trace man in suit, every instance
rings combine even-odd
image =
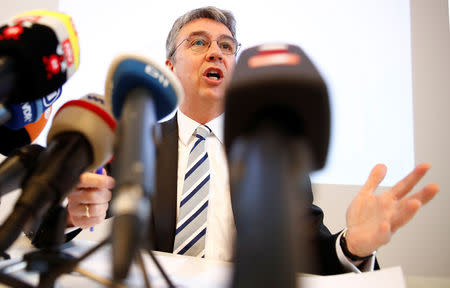
[[[223,129],[224,95],[236,62],[236,54],[239,46],[236,40],[234,16],[229,12],[212,7],[205,7],[188,12],[176,20],[168,36],[166,44],[167,65],[179,79],[184,89],[185,97],[173,118],[161,124],[162,138],[157,154],[157,194],[152,203],[152,240],[155,250],[187,254],[195,248],[195,256],[228,261],[232,260],[234,239],[236,233],[229,189],[227,164],[223,144]],[[379,164],[373,168],[366,183],[348,208],[346,216],[347,228],[333,236],[323,224],[323,212],[312,204],[312,195],[309,182],[306,188],[311,207],[311,224],[317,236],[323,274],[334,274],[348,271],[371,270],[375,265],[375,250],[388,242],[395,231],[413,217],[420,207],[432,199],[440,188],[434,183],[413,194],[408,194],[431,166],[425,163],[419,165],[407,176],[391,189],[380,195],[372,194],[385,176],[386,166]],[[69,196],[69,225],[84,228],[100,223],[105,215],[114,182],[110,176],[86,173],[81,176],[80,184]],[[209,172],[198,182],[203,183],[199,191],[206,191],[207,203],[198,215],[204,215],[206,223],[188,240],[176,240],[184,224],[180,224],[186,199],[183,189],[187,187],[185,181],[188,177],[187,168],[191,168],[190,155],[200,144],[204,146]],[[208,133],[196,132],[199,126]],[[179,246],[180,242],[191,244]]]

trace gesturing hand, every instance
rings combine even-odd
[[[346,238],[348,248],[352,254],[360,256],[366,256],[370,254],[381,246],[389,242],[393,234],[396,230],[404,225],[413,217],[420,207],[428,202],[436,195],[440,187],[436,184],[429,184],[419,191],[413,194],[409,195],[408,194],[431,167],[428,163],[423,163],[415,167],[413,171],[389,190],[376,196],[374,192],[386,175],[386,166],[382,164],[376,165],[372,170],[365,184],[349,206],[346,215],[347,229]]]

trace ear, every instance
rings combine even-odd
[[[168,59],[166,59],[165,64],[171,71],[174,71],[174,65],[172,61]]]

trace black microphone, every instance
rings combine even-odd
[[[37,121],[41,118],[41,115],[45,113],[59,98],[61,96],[62,90],[60,87],[58,90],[42,98],[33,101],[17,104],[10,104],[6,106],[10,115],[10,119],[3,124],[8,128],[13,130],[17,130],[22,128],[28,124],[33,123]]]
[[[7,105],[9,116],[9,120],[2,126],[0,126],[0,138],[4,140],[0,142],[0,154],[9,155],[17,148],[30,144],[39,136],[45,127],[52,111],[52,106],[60,97],[62,89],[61,88],[43,98],[38,99],[32,102],[27,102],[19,104],[13,104]]]
[[[36,144],[28,145],[14,151],[11,156],[5,159],[0,165],[0,197],[21,187],[23,181],[26,177],[29,172],[33,169],[37,162],[38,158],[45,149],[42,146]]]
[[[226,93],[225,116],[225,143],[230,165],[230,187],[237,230],[236,247],[237,263],[235,267],[232,287],[296,287],[296,271],[312,273],[316,271],[315,260],[314,234],[307,218],[311,216],[312,194],[308,189],[308,172],[324,167],[326,159],[329,139],[330,115],[327,88],[318,71],[304,52],[298,46],[285,44],[264,44],[243,51],[234,70],[233,76]]]
[[[233,75],[232,80],[227,90],[225,121],[225,144],[227,153],[230,152],[231,145],[238,137],[249,134],[257,129],[260,122],[268,119],[275,123],[289,135],[306,138],[310,144],[312,154],[311,169],[317,170],[325,165],[328,149],[330,130],[330,112],[328,94],[326,84],[315,66],[303,51],[298,46],[290,45],[267,44],[247,49],[244,53],[242,52]]]
[[[123,55],[117,57],[110,66],[107,77],[106,86],[106,99],[110,101],[114,115],[119,121],[115,149],[115,160],[112,164],[112,174],[116,181],[113,191],[112,211],[115,216],[112,229],[113,276],[115,280],[120,281],[126,278],[130,266],[147,231],[147,226],[151,213],[151,206],[150,201],[155,189],[155,143],[152,133],[153,125],[166,116],[175,109],[179,99],[183,98],[183,90],[177,78],[167,67],[160,65],[149,59],[135,55]]]
[[[78,68],[79,64],[79,50],[78,37],[70,16],[62,13],[43,10],[34,10],[14,16],[7,24],[0,27],[0,105],[18,104],[37,100],[57,91]]]
[[[80,175],[85,171],[92,170],[106,163],[112,157],[115,127],[116,123],[114,119],[106,110],[104,101],[100,95],[90,94],[80,100],[75,100],[65,103],[56,114],[47,139],[48,145],[33,172],[25,181],[22,188],[22,193],[16,203],[13,211],[0,228],[0,251],[5,251],[19,235],[23,228],[32,224],[34,219],[39,219],[51,208],[61,203],[70,191],[78,183]]]
[[[0,154],[8,156],[16,149],[30,144],[41,134],[45,127],[47,123],[51,113],[53,107],[50,107],[41,115],[39,120],[33,123],[27,124],[22,128],[14,130],[9,128],[4,125],[0,127],[0,137],[3,141],[0,141]]]

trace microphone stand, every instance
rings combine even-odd
[[[108,237],[93,247],[77,258],[67,253],[61,251],[64,241],[64,232],[67,224],[67,209],[59,205],[50,213],[51,217],[46,217],[44,226],[50,228],[43,232],[44,237],[40,243],[41,249],[25,254],[21,262],[15,262],[5,266],[0,269],[0,283],[10,286],[20,288],[36,288],[34,286],[24,281],[13,276],[8,273],[8,268],[25,262],[27,271],[39,273],[39,283],[36,287],[40,288],[54,287],[55,281],[63,274],[68,274],[76,270],[78,264],[101,248],[105,245],[111,243],[111,236]],[[158,269],[170,288],[175,287],[165,271],[150,249],[146,249]],[[138,264],[143,274],[145,287],[151,288],[146,268],[142,256],[138,250],[136,256]],[[101,280],[93,274],[83,275],[91,279],[113,287],[125,287],[120,283],[115,282],[106,278]]]
[[[64,242],[64,231],[66,227],[67,220],[67,210],[59,204],[57,207],[53,208],[44,221],[49,230],[44,232],[45,236],[41,243],[42,249],[26,253],[23,257],[22,262],[26,263],[26,270],[40,273],[39,274],[39,287],[53,287],[56,278],[52,271],[55,267],[63,266],[66,263],[71,261],[75,258],[71,255],[60,251],[60,247]],[[5,283],[2,281],[10,281],[14,278],[3,271],[7,271],[9,266],[5,266],[0,271],[0,282]],[[34,287],[18,279],[14,279],[18,282],[13,287]],[[11,264],[16,266],[17,263]]]

